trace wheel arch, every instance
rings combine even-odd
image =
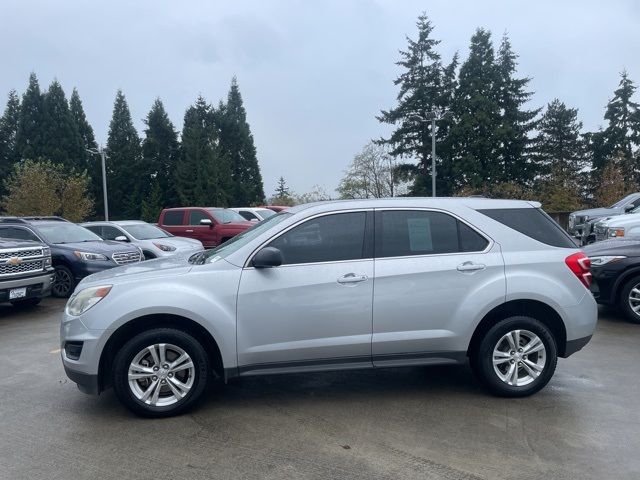
[[[173,314],[149,314],[132,319],[117,328],[107,341],[100,356],[98,375],[98,384],[99,392],[103,391],[111,385],[111,374],[114,358],[118,351],[125,343],[136,335],[146,330],[157,328],[173,328],[189,334],[199,341],[205,351],[210,362],[212,372],[218,377],[225,377],[225,372],[223,358],[217,342],[211,333],[199,323],[189,318]]]
[[[611,301],[616,305],[621,299],[622,292],[628,282],[632,279],[636,277],[640,277],[640,267],[632,267],[623,272],[621,275],[619,275],[614,285]]]
[[[519,315],[535,318],[547,326],[550,330],[556,341],[558,352],[558,356],[565,357],[567,338],[566,328],[563,320],[559,313],[552,307],[542,301],[527,299],[516,299],[501,304],[495,307],[486,314],[479,323],[474,331],[467,350],[467,355],[471,357],[477,350],[484,335],[489,331],[491,327],[501,320],[512,316]]]

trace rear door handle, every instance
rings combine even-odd
[[[336,281],[340,284],[353,284],[363,282],[367,280],[369,278],[365,275],[358,275],[354,273],[349,273],[337,279],[339,280]]]
[[[475,271],[484,270],[486,267],[486,265],[472,262],[471,261],[467,261],[457,266],[457,270],[461,272],[471,272]]]

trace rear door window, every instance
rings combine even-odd
[[[165,212],[163,220],[164,225],[174,226],[183,224],[184,212],[183,210],[173,210]]]
[[[542,243],[552,246],[566,248],[576,248],[576,245],[569,235],[550,217],[543,210],[536,208],[515,208],[511,209],[488,209],[478,210],[479,212],[508,227]]]

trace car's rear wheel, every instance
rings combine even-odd
[[[496,395],[508,397],[521,397],[531,395],[544,387],[552,377],[557,363],[557,347],[551,331],[541,322],[533,318],[522,316],[515,316],[503,320],[494,325],[483,337],[477,350],[471,359],[475,372],[485,387]]]
[[[11,303],[14,307],[21,308],[27,308],[32,307],[37,305],[43,300],[39,297],[35,297],[31,298],[11,301]]]
[[[55,266],[55,280],[52,286],[52,295],[59,298],[65,298],[70,296],[75,287],[75,280],[73,274],[70,269],[62,265]]]
[[[182,331],[168,328],[160,328],[141,333],[130,340],[118,351],[114,360],[113,383],[116,394],[124,405],[138,415],[149,417],[165,417],[180,414],[192,407],[202,395],[207,382],[208,372],[208,359],[203,346],[192,336]]]
[[[640,323],[640,277],[635,277],[627,282],[622,290],[620,297],[619,306],[629,320],[635,323]]]

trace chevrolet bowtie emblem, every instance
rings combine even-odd
[[[19,257],[12,257],[7,260],[7,262],[9,265],[16,266],[23,262],[22,261]]]

